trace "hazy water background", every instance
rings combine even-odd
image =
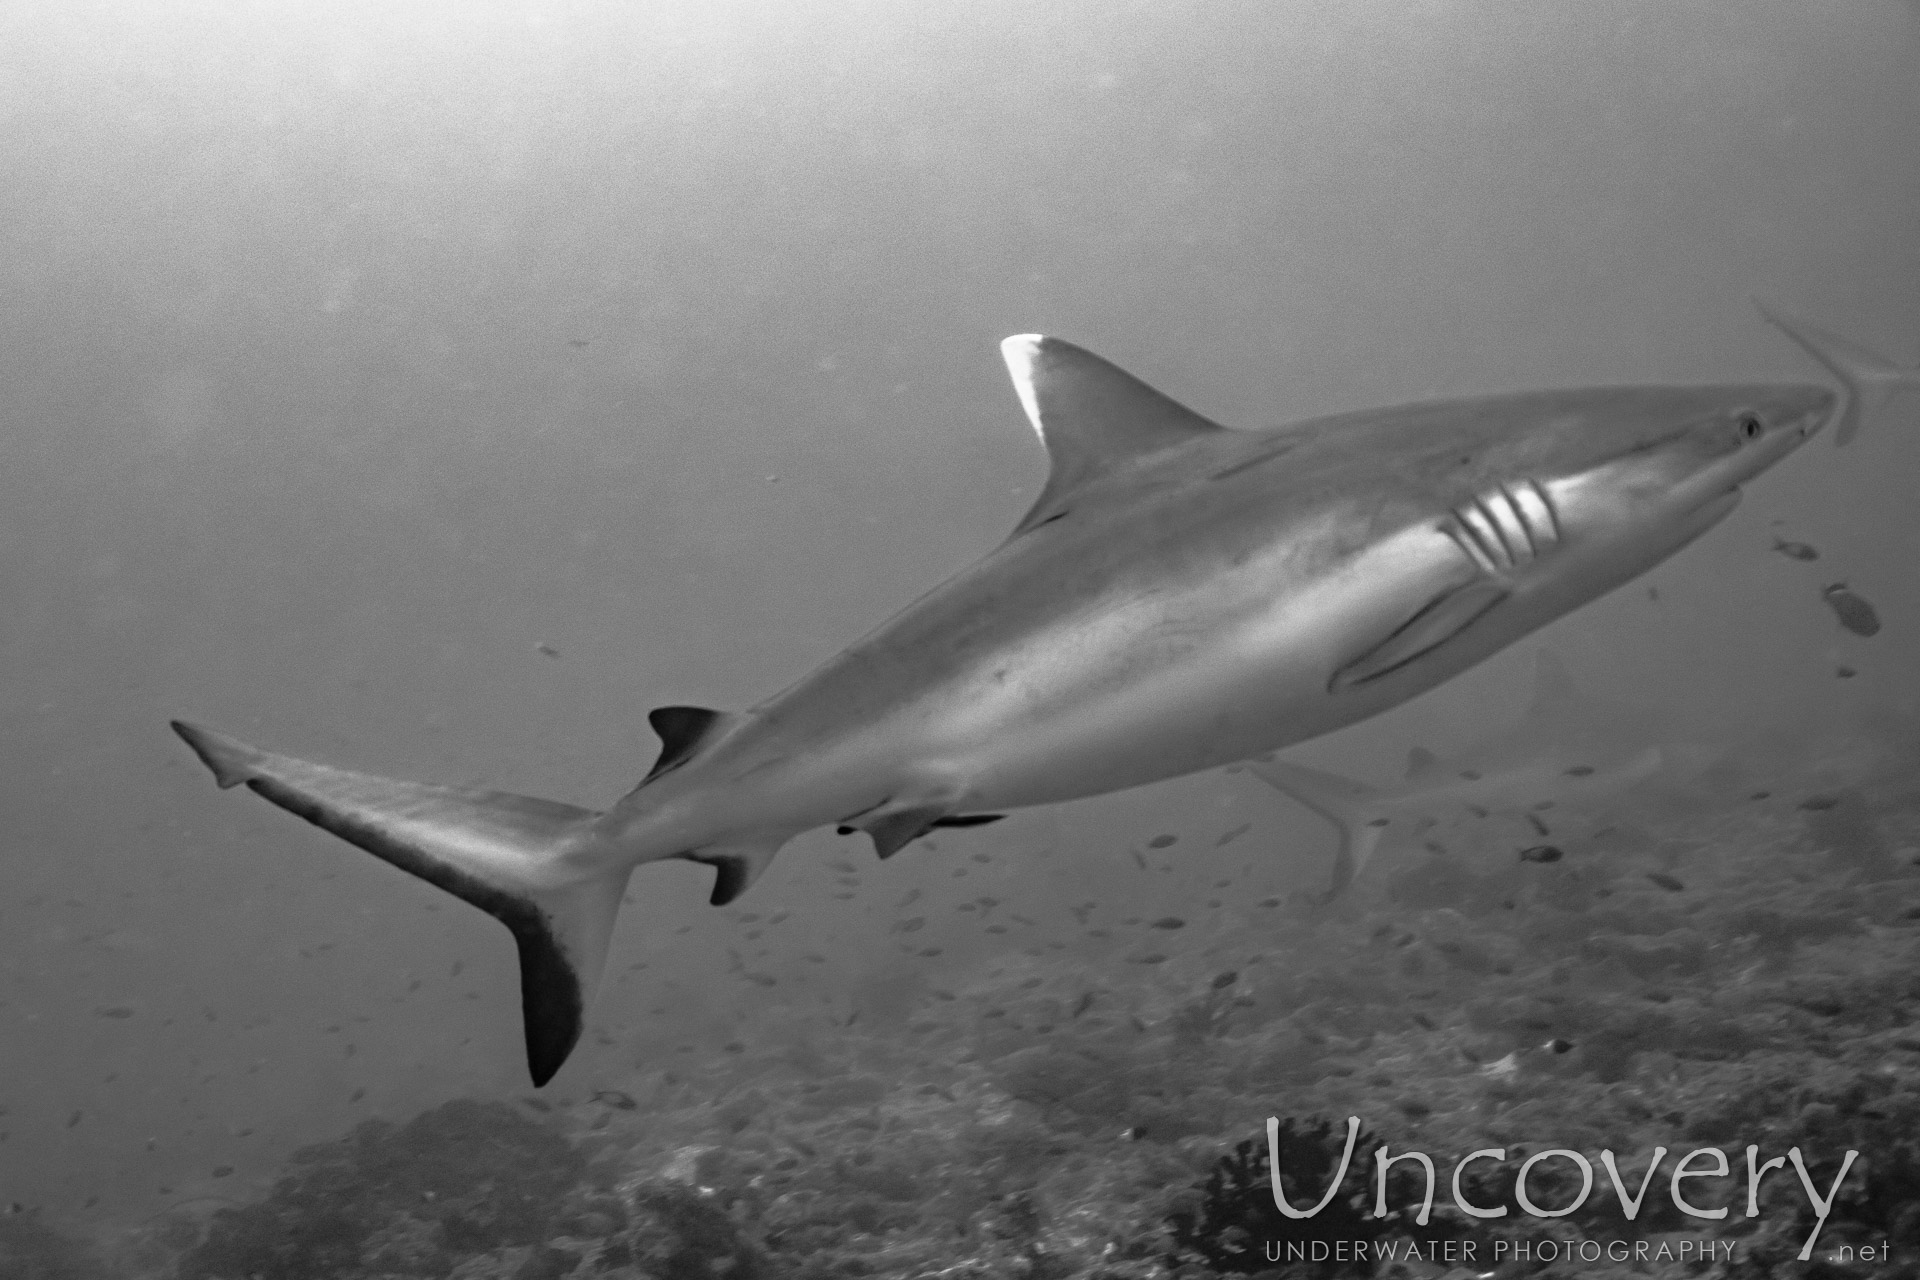
[[[645,710],[668,701],[743,707],[790,681],[998,541],[1037,491],[1044,467],[994,352],[1004,334],[1039,329],[1082,342],[1230,426],[1421,397],[1615,381],[1807,380],[1815,371],[1746,304],[1755,292],[1909,362],[1920,345],[1920,15],[1903,3],[1478,5],[852,3],[702,4],[11,4],[0,9],[0,538],[6,891],[0,904],[0,1193],[68,1224],[132,1220],[193,1195],[249,1196],[294,1146],[460,1095],[524,1089],[511,945],[495,923],[250,798],[219,794],[164,723],[184,714],[276,748],[375,771],[605,804],[649,767]],[[1544,633],[1585,687],[1659,706],[1709,736],[1730,720],[1840,724],[1916,699],[1917,418],[1909,404],[1841,453],[1822,440],[1758,482],[1735,517],[1656,574]],[[825,858],[871,863],[866,844],[817,833],[793,844],[744,907],[792,910],[786,944],[829,953],[797,995],[725,978],[742,926],[703,906],[706,872],[666,866],[639,875],[591,1039],[553,1091],[576,1097],[655,1055],[868,1009],[881,1019],[902,987],[884,913],[944,856],[921,849],[870,875],[873,893],[830,900]],[[1014,850],[1002,887],[1033,899],[1073,892],[1133,835],[1243,812],[1285,887],[1323,874],[1327,832],[1249,780],[1215,774],[1036,814],[941,844]],[[1408,707],[1303,754],[1360,774],[1389,775],[1410,743],[1465,740],[1516,709],[1535,640]],[[1887,629],[1871,643],[1842,635],[1816,591],[1841,576],[1877,604]],[[1773,519],[1825,553],[1817,572],[1766,552]]]

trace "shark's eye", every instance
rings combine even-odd
[[[1764,424],[1756,414],[1749,412],[1740,415],[1737,420],[1740,432],[1743,438],[1750,441],[1759,439],[1764,434]]]

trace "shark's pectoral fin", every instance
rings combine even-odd
[[[743,894],[763,873],[784,841],[769,838],[765,841],[706,846],[685,855],[689,860],[715,868],[716,876],[710,892],[710,904],[718,906],[728,904]]]
[[[1510,595],[1510,587],[1496,580],[1479,579],[1441,593],[1379,643],[1339,668],[1329,681],[1328,690],[1333,693],[1380,678],[1452,641]]]

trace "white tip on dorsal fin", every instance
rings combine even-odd
[[[1000,347],[1021,405],[1049,453],[1050,472],[1046,490],[1015,532],[1021,532],[1064,512],[1067,498],[1076,490],[1121,465],[1223,429],[1181,405],[1107,361],[1068,342],[1034,333],[1005,338]]]

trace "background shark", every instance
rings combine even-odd
[[[1246,771],[1329,820],[1339,833],[1329,897],[1339,894],[1380,853],[1405,853],[1420,861],[1438,853],[1478,864],[1511,863],[1522,850],[1547,847],[1552,858],[1577,849],[1621,807],[1621,798],[1648,783],[1670,786],[1688,783],[1723,757],[1719,748],[1692,742],[1650,742],[1656,722],[1645,713],[1613,708],[1581,696],[1562,662],[1550,649],[1536,653],[1533,695],[1517,723],[1444,760],[1420,746],[1410,750],[1404,782],[1393,786],[1375,786],[1291,761],[1268,758],[1247,763]]]
[[[1920,391],[1920,364],[1904,367],[1856,342],[1756,299],[1755,304],[1761,315],[1835,376],[1849,391],[1848,399],[1839,414],[1834,436],[1836,448],[1851,443],[1867,416],[1885,409],[1899,394]]]

